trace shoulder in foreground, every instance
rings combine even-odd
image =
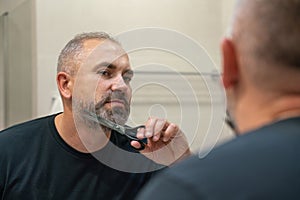
[[[233,140],[213,149],[205,158],[195,155],[168,169],[163,172],[147,185],[140,199],[149,199],[157,194],[159,199],[181,199],[182,195],[189,196],[193,199],[205,199],[202,197],[212,197],[212,199],[239,199],[242,197],[259,197],[256,199],[287,199],[283,197],[298,197],[288,199],[299,199],[300,194],[299,189],[300,182],[299,171],[300,162],[299,158],[300,146],[300,120],[292,119],[275,123],[238,137]]]
[[[167,175],[191,182],[201,182],[212,177],[227,177],[230,181],[230,176],[226,176],[232,173],[249,174],[249,168],[264,173],[266,172],[260,168],[263,166],[269,171],[278,165],[278,161],[286,164],[281,169],[277,168],[277,170],[289,170],[293,172],[296,161],[300,165],[297,152],[300,152],[300,118],[277,122],[261,128],[238,137],[220,146],[215,148],[203,158],[197,155],[191,157],[178,164],[166,171]]]

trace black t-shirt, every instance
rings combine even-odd
[[[204,158],[200,158],[196,155],[169,169],[165,170],[158,176],[153,179],[146,185],[137,199],[146,200],[161,200],[170,199],[174,200],[189,199],[217,200],[222,199],[226,200],[267,199],[277,200],[288,199],[300,199],[300,117],[280,121],[239,137],[215,149]]]
[[[98,161],[95,157],[90,154],[78,152],[65,143],[59,135],[55,127],[54,122],[55,115],[37,119],[17,125],[0,132],[0,199],[27,200],[46,200],[44,199],[64,200],[68,199],[73,200],[78,199],[82,200],[95,199],[133,199],[136,194],[145,183],[150,179],[154,172],[136,173],[123,172],[110,167]],[[126,138],[119,134],[113,133],[110,141],[125,151],[135,152],[126,139]],[[100,156],[110,157],[114,160],[114,153],[106,148],[96,153]],[[142,156],[141,157],[146,165],[152,168],[156,164]],[[137,152],[135,154],[142,155]]]

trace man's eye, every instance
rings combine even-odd
[[[96,72],[102,76],[104,76],[109,77],[110,75],[110,73],[108,71],[104,70]]]
[[[127,76],[123,76],[123,80],[128,83],[132,80],[132,77]]]

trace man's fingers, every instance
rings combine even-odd
[[[132,146],[136,149],[137,149],[141,148],[141,144],[137,141],[131,141],[131,146]]]
[[[138,139],[142,139],[146,137],[145,135],[146,131],[145,128],[139,128],[137,132],[136,138],[137,136]]]
[[[179,127],[176,125],[172,123],[170,123],[167,127],[167,128],[164,132],[163,136],[163,140],[164,142],[168,142],[170,139],[175,137],[179,130]]]
[[[154,117],[150,117],[147,121],[145,127],[145,129],[141,128],[137,133],[137,138],[141,139],[146,137],[147,138],[152,138],[152,141],[156,142],[160,140],[161,139],[165,142],[167,142],[173,137],[176,135],[179,129],[178,126],[172,123],[167,122],[165,119],[159,119]]]
[[[162,119],[157,119],[154,129],[154,132],[153,141],[155,141],[155,142],[159,140],[162,134],[162,132],[167,123],[166,120]]]
[[[147,121],[146,123],[145,136],[148,138],[152,137],[154,132],[154,129],[157,119],[153,118],[150,117]]]

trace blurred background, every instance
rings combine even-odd
[[[129,121],[131,125],[143,123],[149,116],[154,115],[164,117],[182,126],[194,151],[230,139],[233,135],[229,128],[225,125],[216,129],[209,129],[215,126],[212,122],[212,107],[216,108],[210,99],[214,95],[209,93],[207,83],[219,87],[219,77],[214,75],[220,73],[220,66],[221,62],[219,46],[220,41],[230,21],[234,0],[102,0],[0,0],[0,130],[20,122],[61,111],[61,104],[55,81],[57,58],[64,45],[78,33],[94,31],[104,31],[115,35],[138,28],[149,27],[157,27],[176,31],[194,40],[204,48],[216,67],[210,71],[204,70],[203,75],[211,78],[209,83],[203,79],[191,64],[185,60],[168,52],[156,50],[143,50],[130,53],[132,67],[137,71],[133,85],[134,90],[131,116]],[[142,84],[146,80],[152,80],[152,83]],[[212,130],[218,132],[210,138]],[[217,100],[216,105],[225,103]],[[183,87],[188,84],[189,90]],[[165,85],[160,84],[163,80]]]

